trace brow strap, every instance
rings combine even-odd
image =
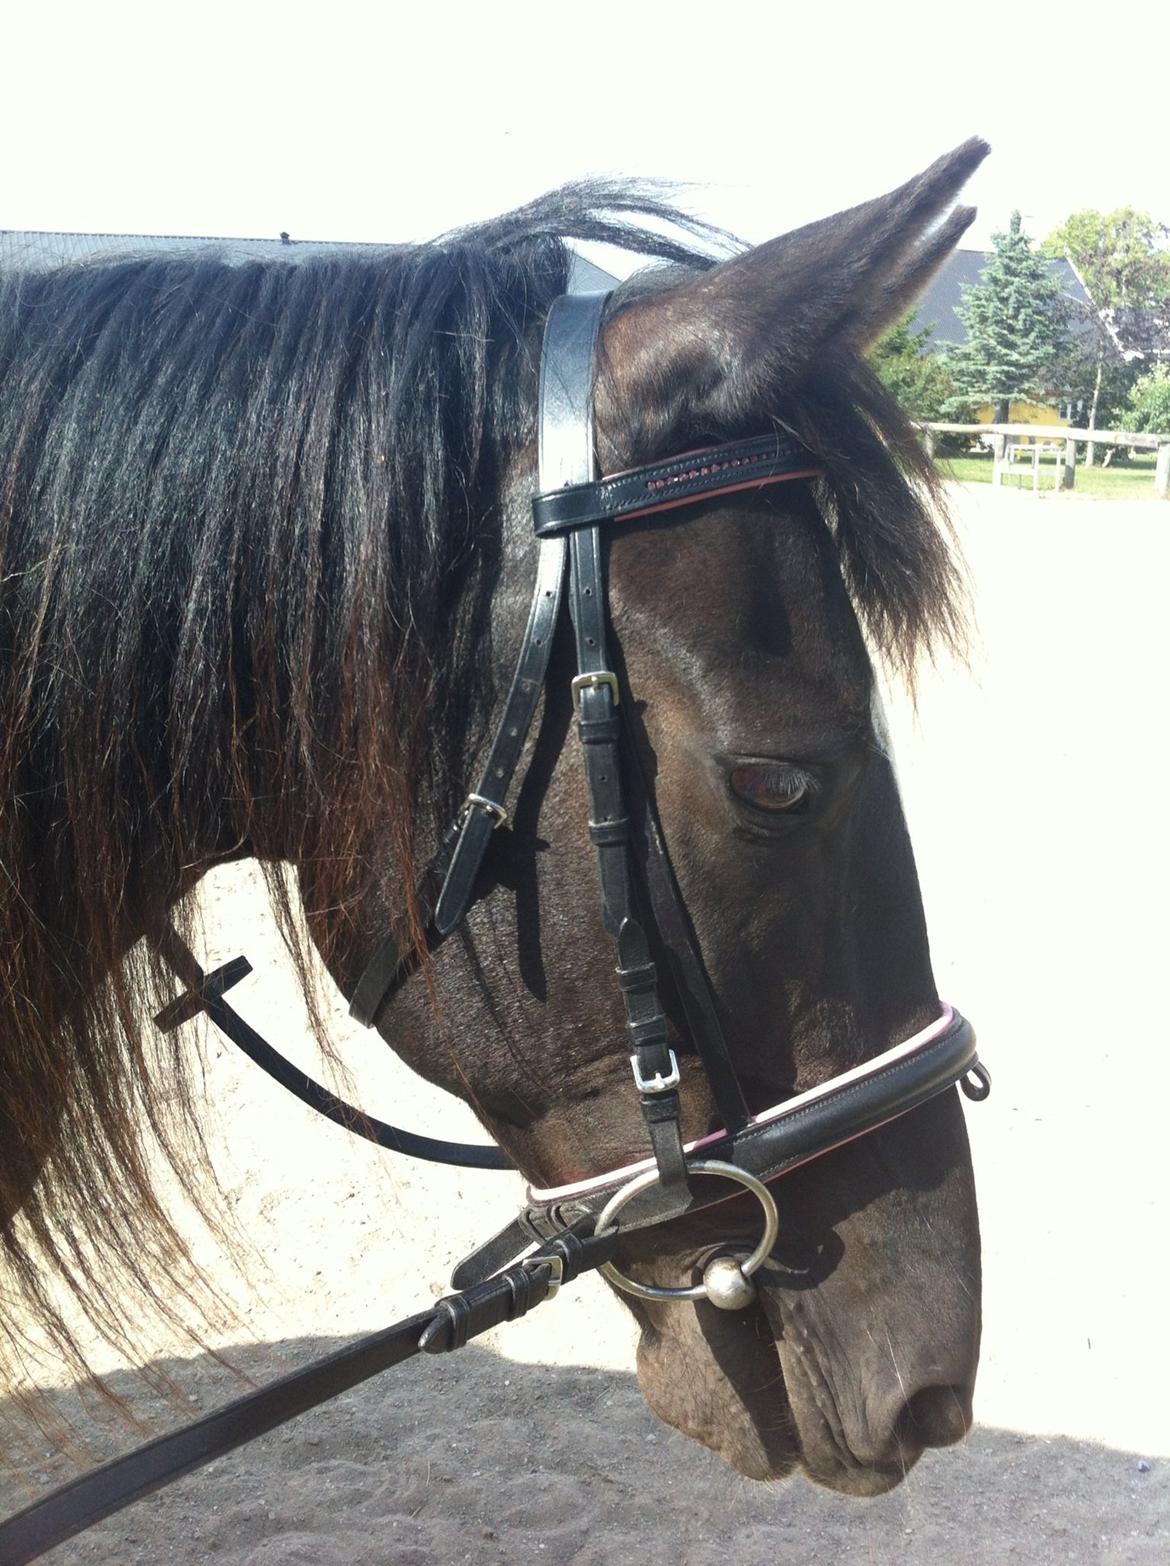
[[[789,438],[775,433],[720,445],[589,482],[578,482],[545,490],[532,501],[536,535],[543,537],[617,520],[633,520],[706,498],[794,479],[823,475],[806,449]]]

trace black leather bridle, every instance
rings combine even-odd
[[[425,1312],[313,1364],[70,1484],[0,1525],[0,1560],[18,1566],[112,1512],[417,1351],[447,1352],[500,1322],[521,1316],[583,1270],[600,1267],[621,1289],[651,1298],[705,1298],[721,1308],[742,1309],[752,1298],[750,1275],[771,1250],[777,1216],[768,1181],[892,1120],[959,1083],[970,1098],[983,1099],[991,1088],[968,1023],[948,1006],[932,1025],[871,1060],[771,1109],[751,1113],[729,1053],[706,972],[668,857],[653,799],[624,719],[631,700],[609,658],[602,527],[623,521],[642,521],[710,497],[819,474],[808,452],[778,433],[740,440],[598,480],[595,474],[593,411],[594,360],[606,295],[569,295],[555,301],[547,322],[541,363],[539,489],[532,506],[539,550],[533,600],[512,684],[486,763],[417,892],[430,951],[452,934],[484,889],[483,862],[494,831],[508,820],[508,802],[546,681],[553,638],[567,594],[578,667],[572,685],[590,801],[589,833],[597,852],[603,921],[615,945],[617,980],[625,1005],[632,1075],[647,1129],[650,1157],[551,1191],[531,1189],[520,1215],[453,1269],[455,1292]],[[185,989],[157,1020],[169,1029],[202,1011],[248,1055],[303,1101],[362,1136],[412,1156],[482,1168],[512,1167],[500,1150],[418,1136],[362,1115],[292,1066],[232,1009],[224,994],[251,970],[243,957],[207,975],[172,929],[159,948]],[[615,1270],[612,1258],[619,1231],[645,1228],[726,1200],[725,1179],[749,1188],[764,1208],[764,1237],[750,1258],[717,1257],[693,1289],[666,1289],[635,1283]],[[678,1058],[670,1042],[646,920],[669,967],[668,978],[723,1127],[692,1144],[682,1141]],[[376,952],[353,989],[351,1013],[369,1026],[419,965],[419,953],[391,936]]]

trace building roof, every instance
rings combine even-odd
[[[393,253],[400,245],[289,239],[286,235],[273,238],[229,238],[206,236],[151,235],[0,230],[0,272],[31,271],[165,252],[173,254],[212,250],[233,263],[264,257],[295,261],[328,253]],[[613,289],[618,279],[574,252],[570,283],[572,293]]]
[[[966,340],[966,328],[957,313],[957,307],[962,304],[964,287],[982,283],[985,268],[994,253],[989,251],[959,250],[953,252],[937,273],[920,300],[911,328],[914,333],[930,326],[932,344],[960,344]],[[1062,294],[1075,306],[1072,316],[1073,321],[1087,319],[1096,314],[1095,307],[1076,270],[1068,260],[1048,260],[1046,264]]]

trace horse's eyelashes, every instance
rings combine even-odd
[[[815,780],[808,773],[788,763],[759,761],[737,765],[730,771],[729,784],[734,795],[748,805],[770,813],[794,813],[806,808],[816,785]]]

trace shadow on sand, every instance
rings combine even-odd
[[[421,1360],[392,1371],[134,1507],[46,1557],[51,1566],[203,1566],[429,1566],[524,1559],[581,1566],[759,1566],[897,1562],[901,1566],[1002,1566],[1002,1562],[1152,1564],[1170,1558],[1170,1463],[1060,1437],[1045,1439],[980,1428],[963,1448],[928,1455],[899,1490],[870,1503],[851,1502],[798,1481],[772,1488],[740,1479],[716,1457],[655,1421],[628,1373],[517,1364],[473,1347],[448,1360]],[[12,1511],[78,1471],[69,1459],[51,1455],[24,1413],[0,1404],[0,1508]],[[73,1456],[88,1465],[135,1444],[115,1415],[73,1389],[53,1396],[51,1408],[85,1434]],[[181,1390],[191,1416],[239,1393],[239,1384],[209,1357],[159,1363]],[[232,1351],[236,1366],[262,1381],[337,1346],[339,1340],[305,1339]],[[127,1374],[111,1383],[156,1430],[176,1423],[181,1413]]]

